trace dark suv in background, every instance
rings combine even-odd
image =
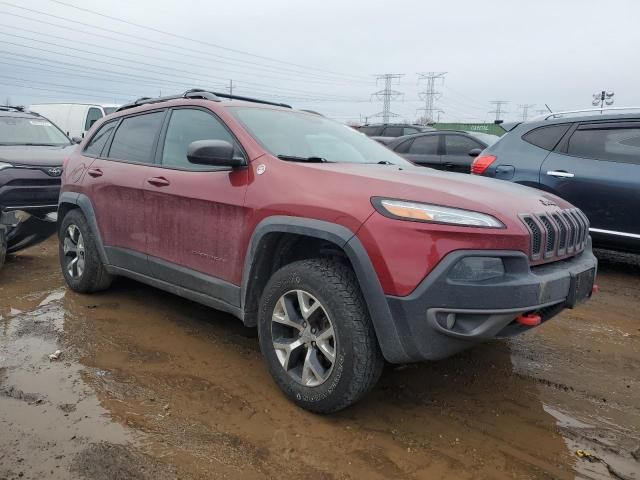
[[[486,148],[496,142],[500,137],[485,133],[450,130],[436,130],[397,138],[388,143],[387,147],[409,160],[418,165],[448,171],[462,173],[469,173],[472,160]]]
[[[0,110],[0,265],[4,259],[5,254],[23,249],[47,238],[56,232],[56,224],[52,214],[56,212],[60,189],[63,160],[71,154],[74,145],[60,129],[46,118],[36,113],[27,111],[23,108],[2,106]]]
[[[472,164],[472,173],[510,181],[538,188],[560,196],[581,209],[589,218],[591,225],[590,231],[595,245],[618,250],[640,252],[640,113],[624,113],[624,109],[593,110],[555,113],[531,122],[503,125],[508,132],[496,143],[485,150]],[[553,229],[562,229],[563,225],[552,222]]]
[[[415,134],[422,132],[435,130],[434,128],[420,125],[398,123],[396,124],[382,123],[380,124],[367,124],[353,128],[383,144],[387,144],[398,137]]]

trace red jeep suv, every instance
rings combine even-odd
[[[280,104],[193,89],[180,96],[138,100],[97,123],[65,165],[59,208],[60,263],[67,284],[81,294],[106,289],[114,276],[125,276],[227,312],[258,330],[261,349],[275,382],[294,403],[320,414],[337,411],[355,402],[376,384],[385,361],[399,363],[444,358],[484,340],[521,333],[591,297],[597,263],[592,253],[587,220],[581,211],[554,195],[507,182],[419,168],[348,126]]]

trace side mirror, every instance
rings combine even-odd
[[[82,142],[82,138],[74,136],[72,139],[71,139],[74,144],[80,144]]]
[[[191,143],[187,149],[187,157],[190,162],[195,164],[237,168],[245,165],[243,158],[234,157],[235,150],[233,145],[227,141],[219,140],[199,140]]]
[[[482,151],[482,149],[480,148],[473,148],[475,149],[471,149],[468,153],[468,155],[472,157],[476,157],[479,156]]]

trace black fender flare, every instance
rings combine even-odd
[[[60,207],[65,204],[73,205],[81,210],[91,230],[94,237],[96,246],[101,260],[104,265],[109,265],[108,259],[96,220],[95,212],[90,199],[85,194],[74,192],[63,192],[59,199],[58,211],[61,211]],[[63,218],[59,216],[58,219],[58,226],[60,226]]]
[[[245,311],[249,282],[255,262],[256,253],[262,239],[269,233],[290,233],[303,235],[321,239],[333,243],[342,249],[348,258],[353,268],[369,311],[382,353],[387,361],[398,363],[407,356],[397,330],[397,326],[392,317],[388,302],[368,254],[360,241],[354,233],[346,227],[326,221],[290,216],[272,216],[261,221],[256,227],[251,237],[245,258],[242,278],[241,293],[242,310]]]

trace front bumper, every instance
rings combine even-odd
[[[514,319],[523,314],[534,313],[540,316],[543,323],[566,308],[571,308],[590,297],[598,262],[592,253],[590,241],[587,248],[580,254],[565,260],[534,267],[529,267],[529,260],[524,253],[515,251],[456,251],[446,256],[409,296],[403,297],[386,296],[397,333],[395,338],[380,341],[392,341],[400,344],[383,346],[383,350],[391,349],[394,353],[394,363],[441,359],[461,351],[479,342],[495,338],[513,336],[534,327],[518,324]],[[496,279],[478,282],[451,280],[450,275],[452,269],[463,257],[502,257],[506,274]]]

